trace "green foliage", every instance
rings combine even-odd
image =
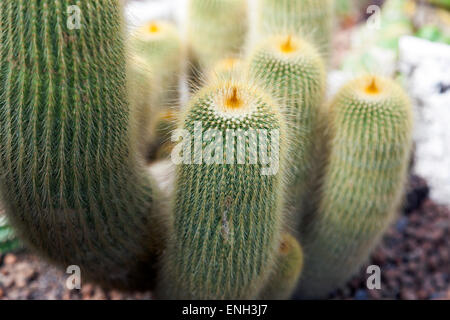
[[[9,225],[5,216],[0,215],[0,255],[6,253],[20,249],[22,246],[20,242]]]

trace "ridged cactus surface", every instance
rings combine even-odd
[[[237,58],[241,52],[247,38],[248,26],[248,6],[247,1],[239,0],[189,0],[189,27],[188,34],[191,50],[192,58],[201,70],[206,70],[210,69],[220,60],[226,58]]]
[[[158,223],[158,205],[154,187],[142,170],[136,157],[135,142],[130,139],[130,109],[127,97],[126,61],[122,35],[121,9],[117,1],[106,0],[90,1],[75,1],[81,11],[81,28],[70,30],[67,26],[67,7],[75,3],[68,0],[1,0],[0,6],[0,161],[2,198],[9,220],[29,246],[65,268],[70,265],[80,265],[83,278],[93,280],[107,286],[123,288],[151,287],[154,275],[154,265],[158,252],[163,249],[163,229]]]
[[[257,33],[258,37],[265,37],[271,34],[290,34],[305,37],[309,42],[314,43],[317,48],[324,58],[328,59],[330,55],[330,47],[333,24],[334,0],[260,0],[258,3],[258,20]]]
[[[282,214],[285,129],[278,108],[263,94],[257,89],[240,82],[226,81],[204,88],[194,97],[181,123],[181,127],[191,134],[192,138],[188,145],[193,152],[191,164],[182,163],[177,167],[174,205],[174,223],[163,269],[167,273],[163,284],[166,297],[188,299],[248,299],[255,298],[269,275],[274,264],[281,236]],[[263,170],[269,166],[264,164],[265,160],[255,160],[254,155],[265,151],[270,159],[279,158],[278,167],[269,174]],[[224,146],[223,151],[209,147],[208,129],[218,129],[213,140]],[[203,159],[198,158],[201,152],[196,151],[195,141],[201,134],[197,126],[201,123],[203,131]],[[257,130],[264,130],[267,134],[266,144],[259,142],[265,138]],[[234,129],[237,136],[226,137]],[[209,154],[214,155],[209,162],[205,156]],[[226,156],[220,161],[221,154]]]
[[[402,89],[394,81],[376,76],[364,76],[351,81],[339,92],[331,104],[325,119],[327,130],[327,149],[321,186],[318,191],[318,201],[316,210],[303,220],[301,241],[305,254],[305,265],[300,282],[300,295],[307,298],[326,297],[327,293],[341,285],[362,266],[384,232],[395,217],[401,203],[406,180],[411,146],[412,115],[409,101]]]
[[[312,45],[300,38],[287,35],[269,37],[259,44],[250,56],[249,61],[250,74],[266,91],[271,93],[279,103],[286,120],[289,135],[288,181],[289,204],[294,207],[293,211],[302,209],[301,207],[307,199],[305,194],[311,174],[314,151],[314,133],[316,129],[319,111],[322,107],[325,88],[325,68],[319,53]]]

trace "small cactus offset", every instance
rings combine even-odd
[[[192,58],[195,64],[202,70],[209,70],[220,60],[226,58],[238,58],[247,39],[249,18],[248,17],[248,6],[247,1],[241,0],[189,0],[189,26],[188,35]]]
[[[8,218],[27,245],[62,266],[79,265],[87,279],[93,279],[106,286],[125,288],[151,287],[154,280],[157,256],[163,249],[163,228],[159,223],[160,205],[156,188],[145,174],[136,154],[136,141],[131,141],[129,127],[130,109],[127,96],[125,52],[122,36],[120,6],[115,0],[77,1],[83,13],[82,28],[71,30],[67,29],[65,8],[73,3],[68,0],[50,1],[1,0],[0,5],[1,44],[0,49],[0,165],[2,176],[0,187]]]
[[[258,42],[243,49],[249,24],[247,0],[190,0],[188,44],[203,73],[204,87],[195,92],[186,106],[177,98],[179,79],[183,80],[184,46],[174,25],[155,20],[125,38],[120,0],[75,0],[81,12],[80,28],[69,28],[66,9],[73,4],[68,0],[0,0],[0,195],[8,222],[0,216],[0,254],[17,243],[9,226],[27,247],[58,266],[79,265],[83,278],[109,288],[155,290],[156,298],[181,299],[288,299],[295,290],[303,298],[322,298],[348,280],[367,260],[401,205],[411,147],[412,117],[408,98],[395,81],[373,75],[359,77],[345,85],[329,104],[325,103],[326,73],[333,0],[260,0]],[[170,157],[173,162],[159,161],[147,169],[144,162]],[[150,151],[153,143],[160,145]]]
[[[343,284],[367,260],[368,256],[386,229],[395,217],[401,203],[407,176],[407,170],[412,142],[412,113],[409,100],[401,88],[394,81],[376,76],[364,76],[349,82],[335,97],[324,119],[327,132],[327,148],[323,174],[317,198],[319,199],[316,210],[303,220],[301,242],[305,252],[305,266],[301,278],[300,295],[309,298],[323,297],[332,290]]]
[[[307,36],[308,41],[315,44],[326,62],[330,55],[330,47],[333,24],[334,0],[260,0],[258,3],[258,20],[257,33],[261,38],[271,34],[290,34],[302,36]]]
[[[299,279],[303,266],[303,252],[301,247],[296,238],[287,233],[284,232],[280,245],[274,270],[268,281],[268,285],[262,290],[262,295],[258,298],[268,300],[288,300],[294,291]]]
[[[289,138],[289,164],[287,172],[289,181],[288,188],[290,202],[288,203],[298,210],[300,205],[304,203],[313,160],[313,143],[314,133],[325,90],[325,70],[322,59],[314,47],[302,39],[289,35],[283,36],[271,36],[258,45],[249,58],[250,75],[263,87],[275,97],[280,104],[287,123]]]
[[[192,159],[187,159],[177,168],[174,205],[174,224],[163,269],[167,271],[164,290],[167,297],[187,299],[254,299],[269,275],[274,264],[281,235],[283,190],[284,143],[285,135],[282,118],[275,105],[256,89],[240,82],[224,81],[201,90],[192,100],[180,126],[193,138],[185,145],[194,151]],[[259,157],[265,151],[270,161],[267,168]],[[203,135],[204,155],[195,151],[203,142],[196,142]],[[224,141],[225,150],[215,148],[217,142],[220,147]],[[183,150],[183,158],[190,151]]]

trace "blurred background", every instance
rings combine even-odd
[[[376,72],[398,79],[406,88],[413,102],[415,117],[414,148],[409,185],[402,213],[373,255],[369,264],[380,265],[383,282],[380,290],[367,290],[365,267],[343,288],[330,295],[330,299],[450,299],[450,37],[450,0],[335,0],[336,11],[331,68],[328,77],[328,92],[330,96],[334,93],[348,80],[364,72]],[[68,290],[65,286],[67,275],[42,261],[27,251],[17,239],[0,210],[0,299],[151,299],[151,293],[123,293],[116,291],[106,291],[91,284],[83,283],[81,290]],[[176,23],[182,35],[185,28],[185,11],[187,0],[123,0],[125,4],[125,15],[129,31],[155,19],[169,20]],[[249,0],[251,9],[257,0]]]

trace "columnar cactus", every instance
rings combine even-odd
[[[275,97],[279,103],[286,120],[290,142],[289,147],[289,165],[288,170],[289,178],[288,191],[290,195],[290,204],[298,210],[300,205],[305,203],[305,193],[309,181],[313,160],[313,139],[317,124],[318,114],[322,107],[325,88],[325,69],[320,55],[312,45],[300,38],[289,35],[283,36],[271,36],[258,45],[249,58],[250,75]]]
[[[308,41],[315,44],[325,59],[329,59],[331,38],[333,23],[334,0],[260,0],[258,3],[258,23],[256,32],[260,37],[265,37],[271,34],[291,34],[306,37]]]
[[[283,126],[282,117],[277,108],[263,93],[243,82],[225,81],[201,90],[192,100],[180,125],[192,139],[182,142],[184,159],[177,169],[173,209],[174,220],[163,268],[166,272],[163,291],[166,297],[189,299],[246,299],[255,298],[270,274],[274,264],[281,235],[282,215],[285,130]],[[195,151],[203,146],[203,152]]]
[[[0,165],[2,176],[0,187],[9,220],[29,246],[62,266],[80,265],[84,279],[94,279],[103,285],[124,288],[151,287],[155,276],[155,263],[164,243],[163,229],[159,217],[162,207],[155,187],[143,170],[135,152],[136,143],[130,139],[130,109],[127,97],[126,68],[120,7],[116,0],[76,1],[82,13],[81,28],[70,30],[67,26],[67,7],[74,3],[68,0],[53,1],[1,0],[0,6]]]
[[[303,222],[302,227],[301,242],[305,252],[305,264],[301,279],[300,292],[303,297],[323,297],[332,290],[343,284],[365,261],[383,233],[395,217],[403,196],[411,145],[412,115],[409,101],[402,89],[392,80],[374,76],[364,76],[351,81],[337,94],[324,118],[327,135],[327,148],[323,173],[318,194],[318,206]]]
[[[198,65],[200,69],[205,70],[211,69],[217,61],[226,58],[237,58],[241,52],[247,38],[248,24],[248,12],[247,1],[239,0],[189,0],[189,29],[188,33],[189,41],[192,53],[192,58]]]
[[[147,90],[152,90],[155,101],[155,111],[160,111],[177,105],[179,76],[182,68],[182,62],[183,48],[180,35],[175,25],[164,21],[151,21],[133,32],[131,36],[130,44],[132,51],[143,59],[150,67],[153,80],[153,86]]]

